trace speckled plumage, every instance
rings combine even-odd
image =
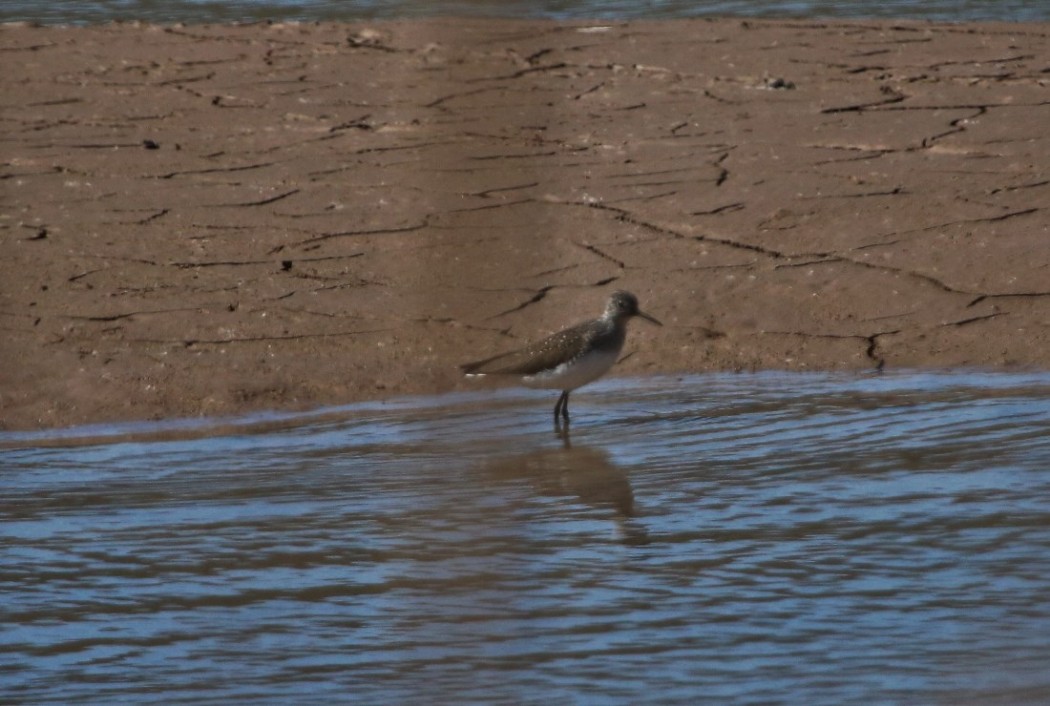
[[[518,350],[505,353],[461,366],[462,371],[469,376],[500,375],[520,376],[522,384],[533,387],[563,390],[554,411],[556,423],[560,414],[567,421],[569,392],[600,377],[612,367],[624,345],[627,321],[637,315],[660,325],[656,319],[640,311],[636,297],[628,292],[618,291],[611,295],[600,318],[580,323]]]
[[[563,364],[570,364],[586,353],[598,350],[609,351],[618,354],[625,340],[625,328],[605,319],[599,319],[578,324],[520,349],[462,366],[465,373],[478,375],[491,374],[503,374],[529,376],[551,371]]]

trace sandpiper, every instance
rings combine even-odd
[[[571,391],[604,375],[617,360],[624,344],[627,321],[636,315],[661,326],[658,320],[640,310],[636,296],[626,291],[616,291],[609,297],[602,316],[565,329],[524,348],[460,366],[468,377],[491,375],[517,376],[524,385],[535,388],[558,389],[562,392],[554,408],[555,425],[559,423],[559,414],[567,423],[569,419],[568,400]]]

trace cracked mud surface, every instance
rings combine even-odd
[[[913,366],[1050,367],[1050,26],[711,20],[641,23],[557,23],[455,19],[363,24],[51,28],[0,28],[3,140],[0,174],[0,427],[9,429],[310,406],[465,388],[455,364],[504,350],[598,313],[612,288],[630,289],[665,328],[633,325],[619,374],[756,368],[837,369]]]

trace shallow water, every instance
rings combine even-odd
[[[440,0],[357,0],[348,3],[335,0],[42,0],[6,0],[0,4],[0,21],[29,21],[54,24],[95,23],[117,20],[157,22],[217,23],[239,21],[286,20],[310,21],[327,20],[353,21],[442,15],[523,18],[578,19],[585,18],[622,19],[663,19],[706,16],[734,16],[800,18],[886,18],[956,22],[967,21],[1006,21],[1015,22],[1050,21],[1050,4],[1043,0],[644,0]]]
[[[555,435],[549,417],[554,395],[516,390],[359,405],[308,415],[70,430],[60,433],[0,435],[0,702],[99,703],[312,703],[333,699],[363,703],[504,703],[961,704],[1050,703],[1050,374],[889,374],[873,376],[769,373],[601,382],[574,394],[571,435]]]

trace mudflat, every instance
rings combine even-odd
[[[619,375],[719,370],[926,367],[1049,368],[1050,357],[1050,25],[724,20],[585,22],[432,19],[394,22],[201,26],[108,25],[76,28],[11,25],[0,27],[3,145],[0,185],[0,429],[31,429],[97,422],[304,408],[398,395],[466,389],[456,364],[514,347],[598,313],[611,290],[628,289],[665,327],[632,326]]]

